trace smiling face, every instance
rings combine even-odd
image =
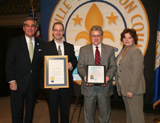
[[[55,24],[53,28],[53,31],[52,31],[54,38],[55,41],[61,42],[63,38],[64,30],[62,25],[60,24]]]
[[[97,46],[98,45],[102,42],[102,38],[103,38],[101,31],[96,30],[92,30],[90,34],[90,38],[93,45]]]
[[[130,47],[134,42],[134,40],[132,36],[128,33],[125,33],[123,39],[123,43],[126,47]]]
[[[25,23],[24,27],[23,25],[23,30],[26,36],[30,38],[34,37],[34,35],[37,29],[36,26],[35,21],[31,20],[26,20]]]

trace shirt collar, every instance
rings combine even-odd
[[[29,40],[31,39],[25,35],[26,40],[29,41],[31,41]],[[32,39],[32,41],[34,41],[34,37],[30,38]]]
[[[59,46],[63,45],[63,40],[61,44],[58,44],[55,40],[55,44],[58,46],[61,45]]]
[[[98,49],[99,48],[101,47],[101,42],[98,46],[97,44]],[[97,46],[93,44],[91,45],[94,47],[95,47]]]

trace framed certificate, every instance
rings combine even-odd
[[[87,76],[86,80],[88,81],[85,81],[89,84],[93,84],[100,85],[105,84],[105,66],[103,65],[97,65],[99,66],[95,65],[88,65],[87,68]]]
[[[44,59],[44,88],[52,88],[56,87],[61,88],[68,88],[69,86],[68,69],[68,56],[45,56]]]

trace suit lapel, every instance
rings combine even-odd
[[[56,45],[54,40],[52,40],[52,42],[50,46],[50,49],[49,49],[52,55],[58,55],[58,53]]]
[[[35,44],[34,51],[33,58],[32,62],[35,60],[38,52],[38,48],[39,44],[38,40],[35,38]]]
[[[67,42],[63,42],[64,46],[64,55],[68,55],[68,51],[67,48],[68,50],[66,43]]]
[[[30,61],[30,60],[28,48],[26,41],[25,36],[22,36],[21,41],[22,49],[24,53],[24,57],[26,58],[29,63]]]
[[[101,64],[106,58],[107,51],[106,53],[105,50],[103,43],[101,43]]]
[[[129,47],[131,48],[127,49],[129,50],[127,51],[126,52],[123,56],[120,61],[124,58],[129,54],[131,54],[129,53],[133,50],[131,49],[134,48],[135,44],[131,44],[133,45]],[[125,50],[125,47],[120,54],[119,56],[121,56]]]
[[[94,56],[95,54],[93,52],[93,46],[94,45],[90,44],[88,51],[90,55],[89,56],[90,60],[91,58],[91,62],[92,60],[94,65],[95,64],[95,60]]]
[[[119,58],[125,50],[125,48],[123,48],[118,55],[117,60],[119,59]]]

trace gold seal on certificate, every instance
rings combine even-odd
[[[88,65],[87,68],[87,83],[90,84],[94,84],[98,85],[105,84],[105,66],[103,65]]]
[[[68,56],[59,56],[55,55],[57,56],[45,56],[44,59],[44,88],[52,88],[56,87],[61,88],[67,88],[69,87],[68,72]]]

